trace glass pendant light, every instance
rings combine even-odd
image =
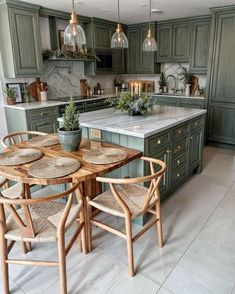
[[[120,17],[119,4],[119,0],[118,1],[118,22],[116,31],[113,35],[111,41],[111,48],[117,49],[122,48],[128,48],[128,40],[125,34],[122,29],[120,22]]]
[[[66,28],[64,34],[64,44],[67,45],[73,46],[73,50],[76,51],[76,46],[81,47],[86,44],[86,37],[83,29],[78,23],[77,15],[76,14],[74,4],[74,0],[72,0],[72,11],[70,23]]]
[[[151,52],[152,51],[157,51],[157,44],[155,39],[152,35],[151,30],[151,0],[150,0],[149,11],[149,25],[148,34],[144,41],[143,42],[142,50],[145,51]]]

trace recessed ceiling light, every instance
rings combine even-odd
[[[152,8],[151,13],[161,13],[163,11],[159,9],[153,9]]]

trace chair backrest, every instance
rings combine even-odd
[[[42,198],[24,199],[14,199],[4,198],[0,191],[0,226],[4,226],[3,230],[0,229],[0,231],[6,231],[6,223],[5,210],[8,210],[11,216],[14,221],[18,226],[21,232],[22,237],[27,238],[35,238],[35,233],[32,220],[30,209],[31,206],[36,205],[40,203],[50,202],[68,196],[68,200],[65,207],[64,211],[60,220],[58,228],[62,228],[65,227],[69,214],[71,207],[72,207],[74,195],[76,195],[78,203],[82,201],[82,195],[79,187],[80,183],[76,183],[72,187],[61,193],[56,194],[47,196]],[[16,210],[15,206],[20,206],[21,210],[21,216],[18,212],[18,209]]]
[[[5,136],[1,138],[1,144],[4,148],[8,148],[10,146],[21,142],[26,141],[33,137],[41,135],[46,135],[48,134],[43,132],[29,131],[17,131],[19,132],[14,132],[10,133]]]
[[[141,210],[144,211],[148,208],[151,201],[153,197],[156,197],[156,200],[160,200],[159,185],[162,177],[166,170],[166,164],[162,161],[158,159],[146,157],[142,156],[144,157],[139,158],[144,161],[149,163],[150,173],[150,175],[145,176],[141,177],[131,178],[124,178],[120,179],[116,178],[109,178],[97,177],[96,180],[100,182],[107,183],[110,185],[110,188],[115,198],[121,207],[123,208],[124,212],[128,213],[130,211],[129,210],[128,206],[115,187],[115,184],[123,185],[126,184],[142,184],[146,182],[150,182],[149,188],[148,189],[148,193],[146,193],[145,201]],[[155,169],[154,165],[158,165],[158,169],[155,170]]]

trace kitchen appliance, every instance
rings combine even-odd
[[[100,51],[96,51],[96,56],[97,54],[98,60],[96,62],[96,69],[99,71],[103,71],[105,72],[112,71],[113,65],[113,56],[112,51],[106,50],[108,51],[98,50]]]

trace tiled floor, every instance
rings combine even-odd
[[[136,273],[134,279],[128,276],[126,249],[125,241],[115,236],[98,229],[94,229],[94,248],[93,252],[85,256],[79,252],[78,246],[74,247],[68,257],[67,268],[69,293],[92,293],[99,294],[107,293],[150,294],[154,293],[163,294],[235,294],[235,173],[235,151],[206,147],[204,154],[204,170],[200,175],[196,175],[167,200],[162,204],[164,234],[166,243],[162,250],[158,246],[154,227],[134,244]],[[52,294],[59,293],[58,269],[52,268],[24,267],[10,265],[11,289],[13,293]],[[56,249],[51,245],[38,244],[27,258],[56,258]],[[109,223],[121,227],[122,223],[118,218],[102,216]],[[12,251],[12,255],[21,256],[20,245]],[[135,225],[134,230],[139,228]]]

